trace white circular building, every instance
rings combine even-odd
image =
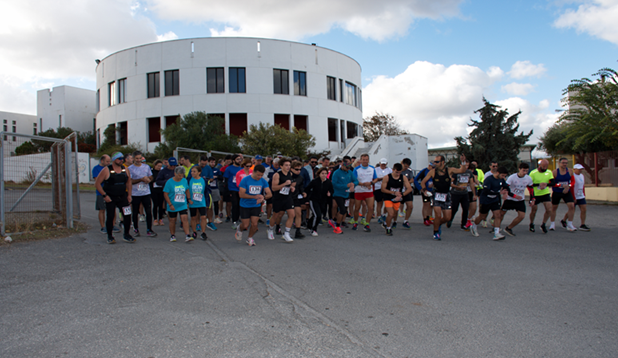
[[[159,131],[172,123],[180,116],[195,111],[217,114],[225,118],[226,133],[239,135],[253,124],[263,123],[278,124],[287,129],[297,128],[306,130],[316,138],[316,150],[328,149],[335,155],[344,148],[347,141],[362,135],[362,112],[361,67],[355,60],[341,53],[313,45],[271,39],[249,38],[194,38],[148,44],[119,51],[101,60],[96,67],[97,107],[96,124],[97,136],[100,144],[105,129],[112,125],[117,127],[121,144],[139,143],[143,149],[151,152],[162,139]]]

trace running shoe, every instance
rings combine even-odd
[[[107,241],[108,244],[115,244],[116,242],[114,237],[112,236],[108,236]]]
[[[393,236],[392,229],[386,229],[386,235],[389,236]]]
[[[368,225],[368,223],[364,217],[360,219],[360,224],[364,226]]]
[[[193,234],[191,235],[194,239],[197,238],[197,232],[193,232]]]
[[[175,235],[171,235],[170,240],[170,242],[175,242],[177,241]]]
[[[344,222],[346,221],[342,221],[341,226],[341,227],[346,228],[348,228],[348,225]]]
[[[135,243],[136,241],[132,236],[127,234],[128,235],[123,235],[123,240],[128,243]]]
[[[433,225],[434,219],[433,217],[429,217],[429,220]]]
[[[541,229],[545,234],[549,232],[548,231],[546,227],[546,224],[544,223],[540,225]]]
[[[591,228],[584,224],[582,224],[579,228],[580,231],[587,231],[585,232],[591,231]]]
[[[237,241],[241,241],[242,239],[242,231],[237,230],[235,233],[235,238]]]
[[[218,215],[218,217],[222,219],[223,218],[223,214],[221,211]]]
[[[377,221],[380,225],[381,224],[385,221],[384,220],[383,216],[379,216]]]
[[[155,226],[159,226],[159,223],[157,219],[155,219],[154,221],[153,219],[153,224],[151,225]]]
[[[447,228],[451,228],[452,224],[452,220],[451,220],[447,222],[446,225]]]
[[[353,223],[352,230],[357,230],[358,229],[358,225],[356,222],[354,225]]]
[[[215,218],[214,223],[217,224],[221,224],[223,222],[220,218],[216,217],[218,218]]]
[[[343,234],[343,232],[341,228],[339,227],[337,227],[332,231],[336,234]]]
[[[566,229],[567,227],[567,222],[564,220],[560,220],[560,222],[562,226],[562,227]]]
[[[411,227],[409,223],[410,222],[404,221],[404,223],[402,225],[403,228],[406,229],[410,229]]]
[[[318,235],[317,231],[312,231],[311,234],[311,236],[316,237],[314,236],[318,236]]]
[[[278,235],[282,235],[281,227],[278,225],[276,227],[276,234]]]
[[[433,239],[437,241],[440,241],[441,239],[440,235],[439,233],[435,233],[434,235],[433,233]]]
[[[303,230],[307,230],[307,225],[306,223],[302,223],[300,228]]]
[[[472,221],[469,219],[467,219],[467,221],[464,227],[467,229],[470,229],[468,228],[472,225]]]
[[[268,226],[270,226],[270,219],[267,219],[266,224]]]
[[[567,226],[567,230],[570,232],[574,232],[578,230],[573,226],[571,225],[569,226]]]
[[[246,242],[247,242],[248,246],[256,246],[256,244],[253,238],[249,238]]]
[[[505,236],[499,232],[498,233],[494,233],[493,241],[505,240]]]
[[[484,228],[488,227],[487,226],[487,222],[486,220],[482,220],[481,222],[481,226]]]
[[[286,231],[283,236],[283,239],[287,242],[292,242],[294,241],[290,236],[289,232]]]
[[[334,229],[336,229],[337,228],[336,223],[332,220],[328,220],[328,224]]]
[[[404,217],[405,215],[405,213],[401,211],[399,213],[399,217]]]
[[[269,240],[273,240],[275,239],[273,230],[272,229],[268,229],[267,232],[268,238]]]
[[[425,222],[423,222],[425,226],[430,226],[431,224],[431,222],[427,219],[425,220],[423,221]]]
[[[529,231],[531,232],[535,232],[535,226],[532,222],[529,226]]]
[[[232,225],[232,230],[236,230],[238,227],[238,223],[236,222],[235,221]]]
[[[201,224],[197,224],[196,227],[196,231],[202,231]]]
[[[112,231],[114,232],[112,233],[117,233],[121,231],[120,227],[116,226],[114,226]]]
[[[550,224],[549,230],[551,231],[555,231],[555,223],[551,223],[553,224]]]
[[[135,229],[133,231],[133,234],[134,232],[133,236],[138,237],[140,236],[139,230]]]
[[[226,217],[225,222],[228,223],[232,220],[231,219],[228,215],[228,217]]]
[[[156,237],[157,235],[157,233],[151,230],[147,230],[147,232],[146,236],[149,237]]]
[[[207,224],[207,226],[210,230],[215,231],[217,231],[217,227],[214,225],[215,224],[211,222]]]
[[[397,223],[395,220],[392,224],[391,228],[394,229],[397,227]]]
[[[516,236],[510,228],[506,227],[504,230],[504,232],[505,232],[510,236]]]
[[[479,235],[476,224],[475,223],[471,223],[473,224],[470,227],[470,232],[471,232],[473,236],[478,237]]]
[[[369,225],[365,225],[364,227],[364,231],[367,232],[371,232],[370,226]]]
[[[139,221],[141,222],[145,222],[146,220],[146,219],[145,215],[143,215],[139,214]]]
[[[465,231],[469,231],[469,226],[468,228],[464,226],[460,226],[460,230]]]
[[[441,236],[441,225],[439,225],[438,232]]]
[[[353,219],[349,220],[349,223],[352,224],[357,224],[357,222],[352,218]]]
[[[164,225],[163,219],[160,219],[159,221],[159,225],[161,226],[165,226]]]
[[[207,236],[205,232],[202,232],[200,236],[201,240],[205,241],[207,240]]]
[[[100,232],[102,233],[100,234],[107,234],[107,232],[106,228],[101,228]]]
[[[301,230],[297,230],[295,234],[295,237],[293,238],[301,239],[305,237],[306,236],[299,231]]]
[[[194,240],[194,238],[190,235],[186,235],[185,242],[189,242]]]

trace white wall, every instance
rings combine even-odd
[[[46,89],[37,91],[37,117],[42,123],[43,131],[50,129],[56,129],[60,126],[65,127],[69,127],[76,131],[83,132],[95,130],[93,121],[96,115],[96,91],[68,86],[59,86],[51,89]]]
[[[40,175],[51,162],[51,153],[42,153],[4,158],[4,166],[12,169],[5,172],[3,175],[5,181],[13,181],[19,183],[26,179],[29,172],[33,171],[36,172],[36,176]],[[91,170],[89,155],[88,153],[78,153],[78,161],[79,183],[90,183]],[[51,167],[48,172],[42,177],[41,182],[47,183],[51,183]],[[23,163],[29,163],[26,165]]]
[[[10,133],[0,138],[3,142],[4,148],[4,156],[10,156],[10,153],[15,151],[16,147],[23,143],[22,139],[18,137],[14,138],[10,135],[15,127],[15,133],[30,135],[34,135],[34,125],[37,124],[37,134],[38,132],[37,116],[10,112],[0,112],[0,118],[2,127],[0,127],[0,131],[8,132]],[[14,121],[16,125],[12,125]],[[5,130],[4,126],[6,126],[6,131]]]

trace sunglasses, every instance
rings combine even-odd
[[[434,161],[434,163],[439,164],[437,163],[441,163],[441,161]]]
[[[317,161],[312,161],[309,163],[313,164],[317,164]]]

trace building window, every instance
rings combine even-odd
[[[116,104],[117,104],[116,89],[116,82],[112,82],[108,84],[108,106],[112,106]]]
[[[235,67],[229,67],[229,93],[246,93],[246,85],[245,68]]]
[[[337,124],[338,120],[334,118],[328,118],[328,138],[329,142],[336,142],[338,141],[337,136]]]
[[[33,123],[33,135],[37,135],[37,124],[35,123]]]
[[[274,94],[289,94],[289,70],[273,69],[274,87]]]
[[[160,73],[158,72],[154,72],[152,73],[148,73],[147,76],[147,98],[155,98],[160,97]]]
[[[207,93],[225,93],[224,80],[224,68],[222,67],[220,68],[207,68]]]
[[[6,125],[3,125],[3,131],[6,132],[8,131],[8,125],[4,124]],[[5,122],[6,124],[6,121]]]
[[[164,72],[165,78],[165,96],[170,96],[179,95],[179,70],[169,70]]]
[[[275,114],[274,117],[274,124],[279,126],[289,131],[290,127],[289,123],[290,117],[289,115],[285,114]]]
[[[308,120],[306,119],[309,118],[305,115],[294,115],[294,127],[299,130],[302,130],[300,129],[307,131],[307,124]]]
[[[95,106],[96,108],[96,112],[99,112],[100,110],[100,89],[97,89],[95,100],[96,100]]]
[[[126,121],[124,122],[120,122],[118,123],[118,127],[119,145],[127,145],[128,143],[128,125]]]
[[[125,103],[126,101],[126,78],[118,80],[118,103]]]
[[[160,117],[154,117],[152,118],[147,118],[148,132],[148,142],[151,143],[156,142],[160,142],[161,140],[161,136],[160,132],[161,126],[161,121]]]
[[[343,80],[341,79],[339,79],[339,86],[340,102],[344,102],[344,89]]]
[[[345,82],[345,103],[350,105],[357,106],[357,91],[356,93],[357,88],[355,85],[349,82]]]
[[[340,136],[340,140],[345,146],[345,135],[346,131],[345,120],[340,120],[340,133],[339,131]]]
[[[327,76],[327,98],[330,100],[335,100],[336,102],[336,79],[333,77]]]
[[[166,127],[167,128],[173,125],[178,124],[180,117],[179,115],[174,115],[176,116],[167,116],[165,117]]]
[[[7,118],[6,120],[5,118],[3,121],[3,124],[7,124],[8,122]]]
[[[297,95],[303,96],[307,96],[306,79],[306,72],[296,71],[294,71],[294,94]]]
[[[356,123],[348,121],[347,124],[347,138],[350,139],[356,137],[358,134],[358,126]]]
[[[229,121],[230,135],[240,136],[247,131],[247,113],[229,113]]]

